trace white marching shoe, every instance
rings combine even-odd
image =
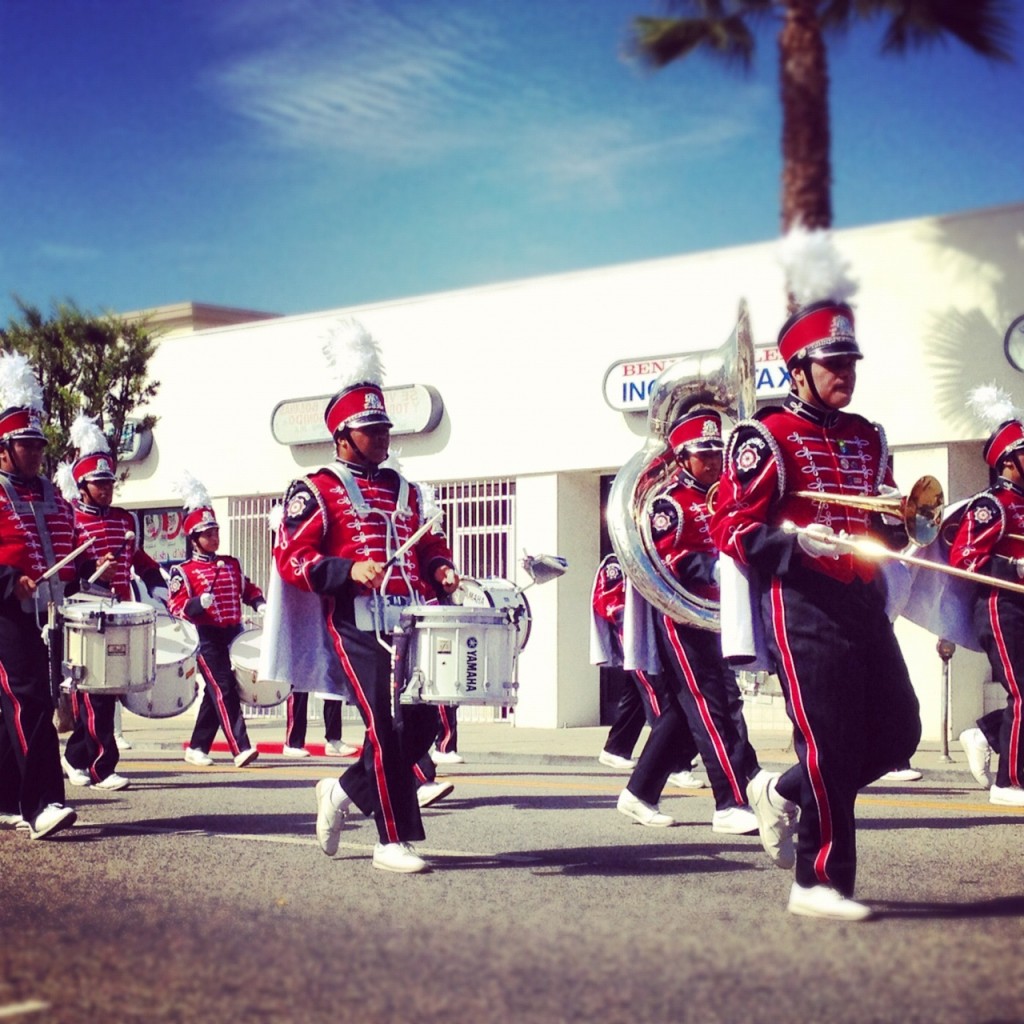
[[[622,757],[606,750],[602,750],[598,757],[599,762],[604,766],[626,770],[631,770],[636,767],[636,762],[631,759]]]
[[[1006,806],[1024,807],[1024,789],[1013,786],[1002,787],[994,785],[990,788],[990,803],[997,805]]]
[[[340,837],[351,802],[346,795],[340,807],[335,807],[331,795],[337,780],[328,778],[316,782],[315,793],[317,811],[316,826],[316,837],[322,851],[329,856],[333,856],[337,851],[339,845]]]
[[[846,897],[830,886],[820,885],[805,887],[793,883],[788,904],[788,911],[794,915],[844,921],[861,921],[872,917],[871,908]]]
[[[130,784],[129,779],[120,775],[115,772],[109,775],[100,781],[94,784],[93,788],[108,791],[117,791],[129,788]]]
[[[991,768],[992,749],[982,731],[975,727],[964,730],[960,733],[958,738],[964,750],[971,773],[980,786],[985,789],[991,788],[994,782],[994,778]]]
[[[667,827],[677,824],[674,818],[661,812],[659,808],[644,801],[632,794],[628,789],[624,789],[619,795],[617,803],[617,810],[642,825],[650,827]]]
[[[681,789],[700,789],[705,787],[705,781],[690,770],[684,770],[669,775],[667,780],[669,784]]]
[[[67,761],[66,757],[61,756],[61,765],[70,785],[78,787],[86,787],[92,785],[92,780],[89,773],[73,766]]]
[[[713,815],[712,822],[712,831],[721,834],[742,835],[759,833],[758,819],[752,809],[748,806],[741,807],[737,806],[721,810],[716,810]]]
[[[30,838],[34,840],[42,839],[74,824],[77,816],[75,811],[71,808],[59,803],[51,803],[44,808],[29,822]]]
[[[372,864],[374,868],[399,873],[418,873],[426,871],[428,867],[427,863],[416,854],[411,844],[407,843],[395,843],[385,844],[377,843],[374,848]]]
[[[310,757],[310,752],[304,747],[299,747],[284,745],[282,747],[282,756],[296,759]]]
[[[780,807],[772,801],[772,793],[778,774],[770,773],[762,769],[748,782],[746,793],[756,819],[759,835],[765,851],[776,865],[784,869],[793,868],[795,861],[793,838],[797,823],[797,807],[788,801],[782,801],[776,791],[776,799],[787,806]]]
[[[185,749],[184,759],[187,763],[198,766],[210,766],[214,764],[214,760],[206,753],[200,749],[196,749],[189,747]]]
[[[465,759],[461,755],[454,751],[439,751],[435,749],[430,751],[430,757],[435,765],[456,764],[460,764],[465,763]]]
[[[350,756],[356,753],[359,748],[349,744],[341,740],[335,741],[325,741],[324,750],[325,756],[340,757]]]
[[[243,768],[257,760],[259,753],[257,749],[250,747],[234,756],[234,765],[239,768]]]
[[[417,788],[417,801],[420,808],[426,808],[446,797],[454,791],[454,784],[436,781],[424,783]]]

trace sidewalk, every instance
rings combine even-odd
[[[507,722],[459,723],[459,751],[469,764],[573,765],[617,775],[626,774],[599,765],[597,759],[608,733],[607,725],[553,729],[519,727]],[[124,733],[136,752],[151,750],[181,751],[188,742],[195,716],[187,712],[173,718],[147,719],[126,713],[123,720]],[[948,782],[957,785],[975,785],[959,743],[954,740],[949,745],[950,762],[943,762],[939,742],[923,742],[912,760],[913,766],[924,773],[925,780]],[[750,739],[764,767],[775,770],[796,762],[787,732],[751,730]],[[260,717],[246,720],[250,738],[263,755],[280,755],[285,723],[282,718]],[[310,721],[306,747],[316,757],[324,755],[320,722]],[[361,744],[363,736],[363,725],[345,720],[343,734],[346,743]],[[214,752],[228,750],[223,738],[219,735]],[[636,749],[638,754],[647,733],[646,728]],[[337,765],[340,759],[330,758]]]

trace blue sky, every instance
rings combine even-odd
[[[297,313],[771,239],[778,234],[779,119],[774,33],[763,35],[749,76],[699,56],[654,74],[621,57],[631,16],[659,10],[652,0],[0,0],[0,323],[15,313],[12,292],[42,307],[66,297],[88,310],[127,310],[191,300],[284,313]],[[1024,0],[1013,0],[1016,64],[993,66],[953,45],[895,58],[877,56],[878,29],[868,26],[831,45],[835,226],[841,227],[1024,201]]]

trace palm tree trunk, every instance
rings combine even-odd
[[[830,227],[832,222],[829,99],[829,81],[826,50],[814,0],[782,0],[787,12],[778,39],[780,62],[780,90],[782,106],[782,230],[784,234],[797,222],[809,229]]]

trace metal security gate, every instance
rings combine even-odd
[[[481,579],[491,577],[511,579],[514,574],[516,544],[515,523],[515,480],[503,479],[433,483],[434,500],[444,514],[442,521],[459,574]],[[273,506],[282,500],[278,494],[229,498],[228,515],[231,542],[230,553],[239,559],[244,573],[265,592],[269,581],[273,539],[269,518]],[[464,721],[491,721],[501,718],[502,708],[464,707],[459,716]],[[245,708],[247,717],[284,717],[284,704],[274,708],[264,709]],[[320,718],[320,701],[310,701],[309,720]],[[346,708],[345,717],[358,720],[355,709]]]

